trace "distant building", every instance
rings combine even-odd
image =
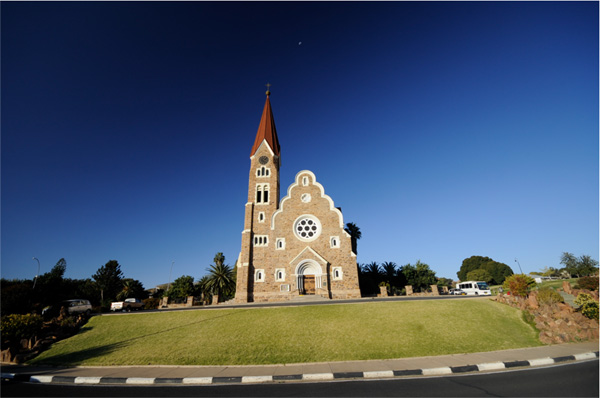
[[[169,283],[163,283],[165,284],[160,284],[155,286],[154,288],[150,288],[145,290],[148,294],[150,298],[152,298],[158,293],[162,291],[166,291],[169,285]]]
[[[311,171],[305,170],[298,172],[286,195],[280,202],[280,148],[268,92],[254,144],[251,150],[248,198],[245,208],[245,216],[241,250],[237,263],[237,282],[235,302],[240,303],[290,300],[301,295],[314,295],[332,299],[359,298],[360,294],[356,256],[352,251],[350,235],[344,230],[344,223],[342,214]]]

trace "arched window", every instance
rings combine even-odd
[[[257,269],[255,273],[255,282],[264,282],[265,280],[265,274],[263,269]]]
[[[268,244],[268,236],[266,235],[255,235],[254,238],[254,246],[267,246]]]
[[[285,280],[285,270],[280,268],[275,270],[275,277],[276,281],[280,282]]]
[[[267,204],[269,201],[269,184],[258,184],[256,190],[256,203],[259,204]]]
[[[263,166],[256,170],[256,176],[259,177],[268,177],[270,174],[270,169]]]
[[[335,280],[341,280],[343,279],[342,275],[343,275],[341,267],[333,267],[332,272],[332,279]]]
[[[277,238],[276,241],[276,250],[281,250],[285,249],[285,238]]]

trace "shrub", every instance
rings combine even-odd
[[[582,314],[588,318],[592,319],[599,320],[599,306],[598,302],[592,301],[583,305],[581,309]]]
[[[149,298],[143,300],[144,305],[144,309],[157,309],[160,304],[160,299],[158,298]]]
[[[527,296],[532,287],[536,284],[534,279],[525,275],[521,274],[515,274],[510,276],[505,280],[503,284],[503,288],[510,291],[512,295],[516,296],[525,297]]]
[[[598,302],[594,301],[591,295],[584,293],[580,293],[574,301],[575,304],[579,306],[582,314],[588,318],[599,320],[599,306]]]
[[[586,276],[588,277],[583,277],[579,278],[577,282],[578,288],[583,289],[594,291],[599,289],[599,278],[596,276]]]
[[[72,328],[76,327],[76,321],[74,317],[66,317],[61,320],[59,324],[61,328]]]
[[[19,314],[10,314],[1,318],[1,323],[0,330],[2,334],[2,342],[9,341],[12,343],[17,343],[24,339],[29,339],[35,336],[41,329],[43,325],[43,319],[40,315],[32,314],[27,314],[23,315]]]
[[[522,317],[523,321],[531,326],[535,329],[537,330],[536,324],[535,321],[535,316],[529,312],[527,311],[522,311]]]
[[[557,303],[564,303],[564,299],[559,293],[552,289],[548,287],[543,287],[538,290],[537,295],[537,300],[540,305],[551,305]]]

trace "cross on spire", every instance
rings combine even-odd
[[[266,96],[270,95],[270,88],[271,84],[269,83],[268,82],[265,86],[267,87],[266,95],[268,95]]]

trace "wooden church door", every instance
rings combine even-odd
[[[309,295],[313,295],[316,293],[315,282],[315,276],[313,275],[305,275],[304,278],[304,288],[305,294]]]

